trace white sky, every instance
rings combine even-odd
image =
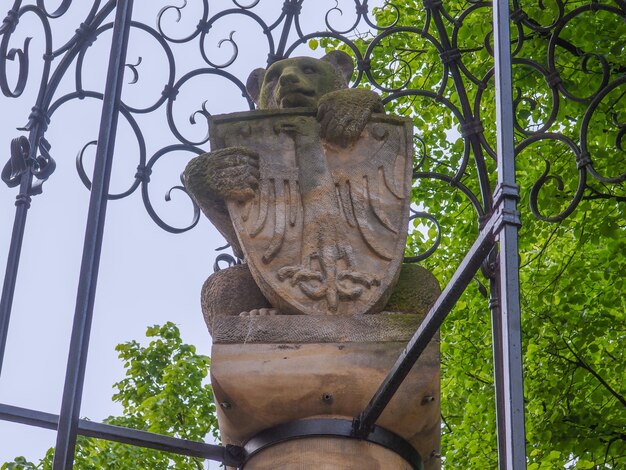
[[[77,176],[74,160],[81,147],[98,136],[99,101],[74,101],[61,107],[53,117],[47,134],[58,169],[44,185],[44,194],[34,197],[29,212],[0,386],[0,403],[59,414],[75,301],[89,195]],[[113,348],[120,342],[144,338],[146,326],[173,321],[180,327],[184,341],[196,345],[200,353],[210,355],[210,339],[200,312],[199,293],[202,283],[211,272],[216,248],[225,242],[204,218],[192,231],[177,235],[164,232],[149,218],[138,190],[125,200],[109,201],[81,415],[97,422],[122,410],[110,400],[113,383],[123,377],[124,369]],[[26,133],[14,129],[25,124],[39,84],[43,49],[42,28],[32,13],[23,17],[9,47],[21,47],[26,36],[33,36],[29,85],[20,99],[9,99],[0,94],[0,165],[9,159],[10,139]],[[246,110],[248,106],[236,87],[224,79],[196,78],[183,88],[174,106],[176,121],[186,137],[199,140],[207,131],[202,122],[192,127],[187,119],[206,99],[209,112],[213,114]],[[255,22],[229,17],[218,22],[207,38],[206,47],[211,59],[220,64],[232,53],[228,43],[217,49],[216,44],[234,30],[240,56],[229,70],[244,82],[251,70],[264,64],[268,54],[267,42]],[[127,63],[136,63],[140,55],[139,83],[125,86],[123,100],[134,106],[146,106],[157,99],[167,79],[165,56],[147,34],[133,29]],[[166,190],[179,183],[179,175],[192,154],[179,152],[166,155],[155,166],[149,188],[156,211],[169,223],[182,226],[192,218],[191,204],[181,192],[172,193],[172,203],[162,200]],[[21,454],[36,462],[56,440],[52,431],[0,421],[0,464]],[[138,161],[138,147],[129,126],[120,117],[111,188],[113,193],[125,190],[132,181]],[[102,35],[86,55],[82,87],[97,91],[103,90],[111,31]],[[148,159],[157,149],[178,142],[167,127],[164,106],[139,121],[148,146]],[[4,274],[15,210],[14,205],[17,189],[0,184],[0,268]],[[66,15],[52,22],[54,49],[65,43],[84,18],[92,2],[76,0]],[[165,23],[168,34],[183,37],[194,31],[200,17],[201,1],[190,0],[178,24],[173,11]],[[336,4],[331,0],[305,2],[302,14],[305,33],[323,29],[324,13]],[[177,80],[188,70],[205,66],[199,53],[197,38],[191,45],[174,49]],[[182,0],[135,0],[134,18],[154,27],[159,8]],[[254,10],[270,24],[279,15],[282,1],[264,0]],[[338,27],[348,27],[354,18],[352,1],[342,1],[346,17],[333,16]],[[71,67],[56,96],[74,89],[74,74]],[[211,14],[234,5],[230,0],[211,2]],[[17,68],[9,63],[9,78],[14,81]],[[52,12],[62,1],[45,1]],[[293,55],[312,55],[305,46]],[[92,162],[95,153],[91,147],[85,160]],[[3,0],[3,13],[14,2]],[[126,83],[133,75],[127,70]]]

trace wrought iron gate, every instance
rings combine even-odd
[[[333,26],[332,15],[341,13],[338,5],[319,15],[325,15],[326,31],[307,32],[300,13],[304,0],[286,0],[269,23],[256,14],[257,0],[244,4],[238,0],[218,2],[224,9],[210,15],[209,0],[202,0],[202,12],[195,30],[183,38],[170,37],[161,25],[165,14],[184,15],[187,2],[162,8],[154,26],[133,21],[133,0],[97,0],[68,43],[53,48],[51,20],[63,16],[71,6],[71,0],[63,0],[54,13],[47,10],[44,0],[31,4],[15,0],[0,27],[0,88],[6,97],[20,97],[27,83],[30,57],[28,39],[21,48],[10,48],[12,35],[24,16],[35,15],[45,30],[44,66],[38,96],[22,134],[11,142],[11,157],[2,170],[2,181],[18,190],[12,236],[0,307],[0,367],[4,354],[27,214],[32,197],[41,193],[41,185],[54,173],[55,163],[45,136],[52,114],[66,101],[91,97],[103,101],[93,176],[87,176],[80,155],[77,163],[80,178],[90,190],[90,202],[64,392],[59,416],[0,403],[1,419],[57,430],[54,469],[72,468],[77,434],[219,461],[229,465],[240,465],[245,455],[242,449],[198,443],[79,419],[84,378],[108,200],[125,198],[140,188],[148,215],[163,229],[176,234],[194,228],[200,215],[196,207],[193,221],[187,227],[174,227],[165,222],[152,207],[147,190],[153,165],[166,153],[180,149],[196,155],[209,138],[194,142],[184,136],[174,121],[172,107],[181,89],[193,76],[217,75],[238,87],[250,108],[254,107],[240,78],[228,71],[238,57],[238,46],[232,35],[220,42],[233,48],[233,57],[220,64],[213,63],[205,49],[205,37],[214,25],[225,18],[244,16],[258,25],[269,46],[268,64],[288,56],[301,44],[324,41],[344,46],[356,59],[357,69],[353,86],[366,83],[383,93],[386,104],[404,96],[416,96],[442,104],[453,114],[464,141],[459,164],[453,176],[415,166],[414,178],[440,180],[461,191],[477,212],[478,236],[428,315],[364,411],[354,419],[352,436],[367,436],[410,369],[480,268],[490,277],[500,469],[526,468],[517,237],[520,223],[517,207],[519,194],[514,167],[514,129],[521,127],[514,112],[521,101],[512,94],[512,63],[518,62],[539,72],[554,93],[568,95],[553,61],[550,69],[513,57],[510,44],[521,43],[531,32],[551,36],[557,44],[561,28],[575,13],[563,14],[563,10],[551,26],[541,26],[514,0],[512,12],[507,1],[484,2],[471,1],[465,10],[452,15],[441,0],[423,0],[424,23],[417,25],[390,2],[383,5],[392,19],[386,26],[378,25],[366,0],[353,0],[354,24],[342,30]],[[121,100],[124,71],[136,74],[137,64],[129,64],[126,56],[130,31],[136,27],[156,39],[167,58],[168,78],[157,101],[143,109],[134,108]],[[395,70],[407,78],[386,82],[372,65],[372,53],[388,38],[399,34],[419,36],[438,53],[440,81],[437,89],[413,88],[409,65],[401,55],[395,56]],[[492,10],[493,30],[484,38],[495,64],[482,79],[469,72],[457,36],[468,15],[479,9]],[[118,120],[120,116],[131,124],[140,144],[140,162],[132,185],[123,193],[110,195],[109,184]],[[81,88],[80,68],[87,50],[101,33],[113,29],[105,88],[102,93]],[[165,112],[174,143],[146,158],[144,136],[135,119],[136,115]],[[497,138],[494,148],[486,142],[480,114],[480,98],[492,79],[495,83]],[[196,42],[204,66],[178,77],[172,44]],[[597,174],[582,138],[581,147],[573,143],[583,188],[587,172],[601,181],[623,181],[624,175],[612,179]],[[626,81],[623,75],[615,79],[608,70],[588,109],[592,109],[607,93]],[[554,116],[538,129],[528,133],[517,150],[540,138],[561,139],[556,131],[549,132]],[[57,97],[59,83],[77,62],[76,90]],[[584,8],[604,9],[623,18],[625,9],[593,3]],[[566,217],[580,201],[581,189],[565,210],[555,218]],[[8,60],[19,70],[14,86],[7,77]],[[470,82],[478,91],[473,105],[466,88]],[[497,181],[488,170],[491,159],[497,163]],[[432,253],[431,249],[408,261],[419,261]],[[417,209],[413,218],[433,219]],[[207,117],[205,107],[191,118]],[[455,103],[448,98],[450,92],[457,94]],[[370,35],[357,35],[361,27]],[[512,42],[511,23],[517,35]],[[468,178],[475,180],[473,185],[463,183]]]

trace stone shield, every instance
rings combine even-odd
[[[320,138],[318,123],[313,109],[296,108],[281,110],[244,112],[210,117],[211,150],[242,145],[259,154],[260,176],[256,197],[244,203],[228,201],[227,206],[252,275],[265,296],[281,313],[318,315],[323,314],[351,315],[373,313],[382,309],[397,279],[406,241],[412,177],[412,122],[408,119],[384,115],[374,115],[356,143],[347,148],[332,145]]]

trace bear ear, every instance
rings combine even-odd
[[[346,53],[342,51],[336,50],[337,51],[332,51],[325,55],[321,60],[324,60],[332,64],[345,80],[347,85],[348,84],[353,72],[354,68],[354,64],[352,58]]]
[[[258,68],[253,70],[247,80],[246,84],[246,88],[248,93],[255,103],[255,104],[259,105],[259,99],[262,85],[266,71],[266,70],[262,68]]]

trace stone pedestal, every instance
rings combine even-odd
[[[378,428],[361,440],[352,438],[351,420],[364,410],[420,324],[423,315],[440,292],[435,277],[419,266],[402,266],[410,213],[413,165],[413,123],[409,118],[373,113],[384,110],[379,96],[367,90],[343,89],[352,73],[351,58],[336,50],[320,60],[300,57],[275,62],[267,72],[256,69],[247,83],[250,96],[258,97],[261,110],[210,117],[211,152],[192,160],[185,171],[185,187],[239,255],[243,254],[247,264],[215,273],[205,283],[202,296],[203,313],[213,340],[211,372],[223,442],[246,447],[245,469],[279,468],[283,470],[336,468],[361,470],[410,468],[433,470],[439,465],[439,347],[436,339],[429,345],[377,422]],[[275,427],[291,430],[258,446],[251,445]],[[292,432],[294,428],[322,426],[307,434]]]
[[[421,322],[423,315],[383,313],[375,315],[347,316],[314,316],[214,317],[211,373],[223,443],[242,445],[259,433],[280,424],[313,417],[352,419],[364,409]],[[435,338],[424,352],[379,419],[378,425],[400,436],[420,453],[426,470],[439,469],[440,433],[439,378],[439,341]],[[281,443],[260,452],[251,458],[244,468],[248,470],[278,468],[286,470],[321,469],[397,469],[412,468],[400,456],[376,444],[352,439],[332,437],[311,437]]]

